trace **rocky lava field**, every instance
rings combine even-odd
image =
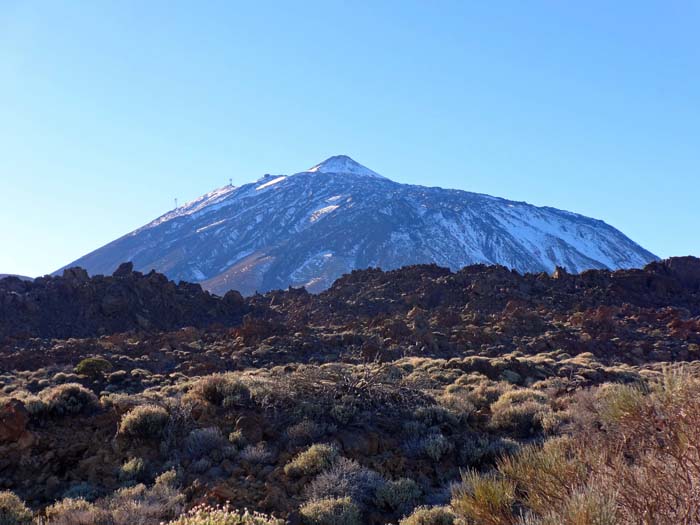
[[[93,276],[76,267],[59,276],[26,281],[11,277],[0,280],[0,523],[60,525],[259,524],[346,525],[400,523],[404,525],[478,524],[505,525],[663,524],[700,523],[700,259],[686,257],[654,262],[638,270],[520,275],[501,266],[469,266],[457,272],[431,265],[411,266],[388,272],[375,269],[352,271],[317,296],[298,288],[245,297],[234,291],[218,298],[189,283],[177,284],[156,273],[141,274],[125,263],[111,276]]]

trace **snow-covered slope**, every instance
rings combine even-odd
[[[566,211],[457,190],[398,184],[343,156],[334,156],[306,171],[289,176],[268,176],[240,187],[229,186],[215,190],[171,212],[68,265],[85,267],[91,274],[110,273],[122,262],[132,260],[137,271],[155,269],[172,278],[198,282],[218,294],[233,288],[245,294],[290,286],[305,286],[311,291],[321,291],[346,271],[367,267],[396,268],[404,265],[431,262],[455,269],[474,263],[500,264],[524,272],[551,272],[559,265],[574,273],[587,269],[640,267],[657,258],[606,223]]]

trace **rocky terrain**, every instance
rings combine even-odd
[[[6,277],[16,277],[22,280],[26,280],[29,281],[33,278],[26,276],[14,274],[10,274],[0,273],[0,279],[2,279]]]
[[[557,265],[573,273],[593,268],[602,269],[638,268],[658,258],[606,223],[571,212],[464,191],[396,183],[341,154],[294,175],[268,175],[240,187],[224,186],[176,209],[67,265],[84,267],[91,275],[110,274],[124,261],[132,261],[136,269],[147,273],[153,269],[173,279],[201,283],[204,288],[221,295],[232,288],[246,295],[293,286],[319,292],[329,287],[338,277],[353,270],[377,267],[387,270],[423,263],[433,263],[456,270],[474,263],[497,264],[523,272],[552,272]]]
[[[156,271],[145,275],[133,271],[132,263],[123,263],[111,276],[90,278],[84,269],[74,268],[64,271],[61,277],[42,277],[28,282],[13,276],[0,280],[0,336],[27,337],[76,337],[120,332],[137,329],[148,330],[165,330],[186,326],[204,327],[216,323],[232,325],[240,322],[246,310],[242,297],[235,291],[228,292],[223,298],[216,298],[203,291],[199,285],[182,282],[175,284]]]
[[[476,524],[505,525],[700,523],[700,456],[700,259],[685,257],[653,262],[642,269],[521,274],[500,266],[474,265],[455,271],[433,265],[410,266],[391,271],[363,270],[346,274],[320,295],[297,288],[243,297],[233,291],[219,298],[190,283],[175,284],[156,272],[144,275],[123,264],[112,276],[91,277],[77,268],[29,283],[13,278],[0,279],[0,523],[86,524],[264,525],[268,524],[343,525],[400,523],[404,525]]]

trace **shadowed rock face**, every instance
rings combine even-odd
[[[146,272],[154,269],[173,279],[201,283],[204,288],[220,295],[233,288],[245,295],[293,286],[317,292],[328,288],[338,277],[355,269],[378,267],[389,270],[408,265],[433,263],[456,270],[471,264],[499,264],[522,272],[551,272],[558,266],[575,273],[588,269],[639,268],[657,258],[605,222],[553,208],[541,207],[470,192],[395,183],[345,156],[334,157],[308,170],[289,176],[268,175],[249,185],[223,187],[181,207],[71,263],[86,269],[91,274],[110,274],[122,261],[131,260],[137,270]]]
[[[89,276],[85,270],[78,268],[67,269],[61,277],[39,278],[30,283],[13,277],[0,280],[0,336],[25,337],[82,337],[136,330],[155,332],[190,326],[202,328],[214,325],[239,326],[247,315],[241,329],[244,334],[254,334],[259,340],[302,329],[309,324],[350,326],[357,319],[407,317],[413,309],[442,310],[452,325],[461,324],[461,315],[497,315],[509,318],[524,310],[536,311],[543,309],[553,314],[566,313],[604,306],[632,305],[641,308],[681,308],[695,316],[700,315],[700,258],[684,257],[654,262],[639,270],[590,270],[577,275],[558,269],[551,276],[543,273],[522,275],[501,266],[473,265],[456,272],[433,265],[411,266],[388,272],[374,269],[355,271],[340,278],[324,293],[313,295],[300,288],[243,298],[238,292],[230,291],[222,298],[201,290],[200,284],[174,283],[155,271],[145,275],[134,271],[130,263],[123,263],[112,276]],[[412,318],[411,322],[419,327],[421,323]]]
[[[199,285],[182,282],[176,284],[161,274],[153,272],[145,275],[134,271],[131,262],[119,266],[112,276],[90,276],[81,268],[66,269],[61,277],[42,277],[30,282],[13,277],[0,280],[0,336],[76,337],[136,330],[165,330],[188,326],[204,327],[216,323],[231,325],[239,323],[246,310],[242,297],[236,292],[230,292],[221,299],[203,291]]]
[[[33,278],[26,276],[14,274],[6,274],[0,273],[0,279],[2,279],[8,277],[15,277],[19,279],[27,281],[31,281]]]

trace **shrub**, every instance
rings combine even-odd
[[[639,385],[610,384],[601,387],[598,391],[597,415],[601,422],[608,426],[613,426],[629,418],[633,418],[643,410],[648,401],[643,386]]]
[[[119,433],[132,438],[143,439],[153,439],[162,437],[165,429],[170,419],[170,415],[165,408],[155,405],[140,405],[130,410],[122,419],[119,426]]]
[[[534,445],[524,446],[517,455],[502,458],[499,463],[499,471],[510,480],[515,483],[524,496],[524,500],[528,508],[541,515],[545,514],[553,508],[561,506],[578,486],[585,482],[588,473],[585,465],[576,457],[572,442],[566,438],[559,438],[548,441],[541,447]]]
[[[46,508],[45,513],[45,519],[41,525],[110,525],[111,521],[108,512],[83,499],[75,499],[67,498]]]
[[[449,410],[455,417],[461,421],[467,421],[476,411],[476,407],[466,394],[462,393],[446,393],[441,396],[439,400],[442,406]]]
[[[428,426],[432,426],[446,424],[457,424],[456,416],[443,406],[437,405],[431,405],[417,408],[414,413],[414,418]]]
[[[286,432],[289,439],[293,442],[299,444],[305,444],[310,443],[324,435],[326,432],[334,430],[328,426],[309,419],[305,419],[289,427]]]
[[[452,450],[453,446],[451,442],[443,435],[439,433],[432,433],[425,437],[421,442],[421,447],[424,453],[430,458],[435,461],[439,461],[443,456]]]
[[[223,436],[218,427],[206,427],[208,428],[195,429],[190,432],[184,442],[185,450],[189,457],[193,459],[199,459],[215,450],[220,450],[227,446],[228,442]]]
[[[485,378],[479,378],[469,385],[470,390],[466,398],[473,403],[477,410],[487,408],[501,396],[513,387],[505,382],[492,382]]]
[[[410,511],[415,505],[422,492],[418,485],[414,480],[407,478],[403,478],[393,481],[389,481],[378,488],[374,498],[377,506],[389,509],[392,511],[404,513]]]
[[[98,497],[98,490],[92,483],[85,481],[80,482],[74,482],[69,487],[62,495],[62,499],[82,499],[88,501],[92,501]]]
[[[0,491],[0,525],[29,525],[32,520],[32,513],[25,505],[20,498],[10,491]]]
[[[273,458],[273,453],[265,443],[257,443],[259,444],[246,446],[239,454],[240,459],[253,463],[269,463]]]
[[[127,482],[133,482],[142,479],[146,471],[146,465],[143,459],[139,458],[132,458],[125,463],[120,467],[118,475],[120,480]]]
[[[45,415],[48,410],[48,406],[40,397],[31,395],[22,399],[25,408],[30,415],[34,417],[41,416]]]
[[[354,502],[348,497],[341,498],[328,498],[309,502],[300,508],[300,512],[305,524],[312,525],[362,525],[361,515],[360,510]]]
[[[246,446],[247,442],[241,430],[235,430],[229,434],[229,442],[237,449],[241,449]]]
[[[553,509],[540,518],[532,515],[527,518],[524,525],[616,525],[621,523],[614,498],[591,489],[583,489],[575,492],[566,499],[562,505]]]
[[[547,396],[540,392],[528,389],[521,389],[509,391],[501,395],[497,401],[491,405],[492,414],[490,424],[494,430],[508,432],[519,437],[527,437],[542,430],[542,417],[552,411],[547,404]]]
[[[176,488],[176,475],[172,470],[158,476],[153,486],[149,488],[142,484],[116,491],[107,501],[111,517],[116,524],[141,525],[150,525],[175,518],[183,512],[185,499],[183,495]]]
[[[53,381],[56,383],[64,383],[70,380],[69,375],[63,372],[57,372],[53,377]]]
[[[495,402],[491,406],[491,408],[497,410],[503,406],[522,403],[532,401],[542,404],[546,404],[548,402],[548,398],[545,393],[535,390],[527,388],[522,388],[520,389],[510,390],[501,394]]]
[[[666,368],[662,375],[645,386],[631,386],[611,385],[600,389],[588,414],[585,406],[577,407],[580,429],[579,446],[586,455],[586,464],[596,475],[588,484],[597,487],[609,494],[614,494],[622,523],[689,523],[688,516],[693,516],[693,522],[698,520],[699,510],[698,482],[700,477],[700,379],[683,368]]]
[[[283,525],[284,521],[259,513],[246,510],[242,512],[230,509],[227,507],[211,507],[203,505],[193,508],[186,514],[173,521],[169,522],[169,525]]]
[[[90,357],[82,360],[76,365],[75,370],[76,373],[93,378],[101,377],[106,373],[112,370],[112,364],[106,359],[99,357]]]
[[[358,413],[359,409],[357,401],[354,397],[347,395],[341,398],[339,402],[335,403],[330,410],[330,414],[338,424],[342,425],[347,425]]]
[[[68,383],[43,390],[40,394],[41,400],[45,402],[48,409],[51,414],[59,416],[66,415],[73,415],[85,412],[96,410],[99,406],[98,400],[94,393],[81,385],[76,383]]]
[[[316,476],[306,490],[310,500],[318,500],[330,498],[340,498],[349,497],[358,504],[365,504],[373,497],[377,490],[384,482],[383,478],[375,471],[363,467],[355,461],[340,457],[330,468]]]
[[[338,451],[336,447],[326,444],[314,444],[291,460],[284,468],[285,473],[289,476],[296,477],[315,475],[329,468],[338,456]]]
[[[217,406],[230,407],[244,405],[250,401],[250,390],[240,379],[231,374],[215,374],[203,378],[196,382],[192,390],[193,394]]]
[[[508,438],[490,438],[486,436],[470,436],[461,440],[459,451],[459,461],[461,465],[468,466],[472,466],[491,463],[495,460],[515,453],[519,450],[519,446],[518,442]]]
[[[484,525],[512,525],[515,521],[512,510],[515,500],[515,487],[513,483],[496,475],[491,474],[481,475],[475,471],[469,470],[462,473],[462,483],[453,489],[453,496],[451,504],[457,515],[465,519]]]
[[[417,509],[409,516],[403,519],[399,523],[399,525],[454,525],[455,516],[448,507],[422,507]]]

